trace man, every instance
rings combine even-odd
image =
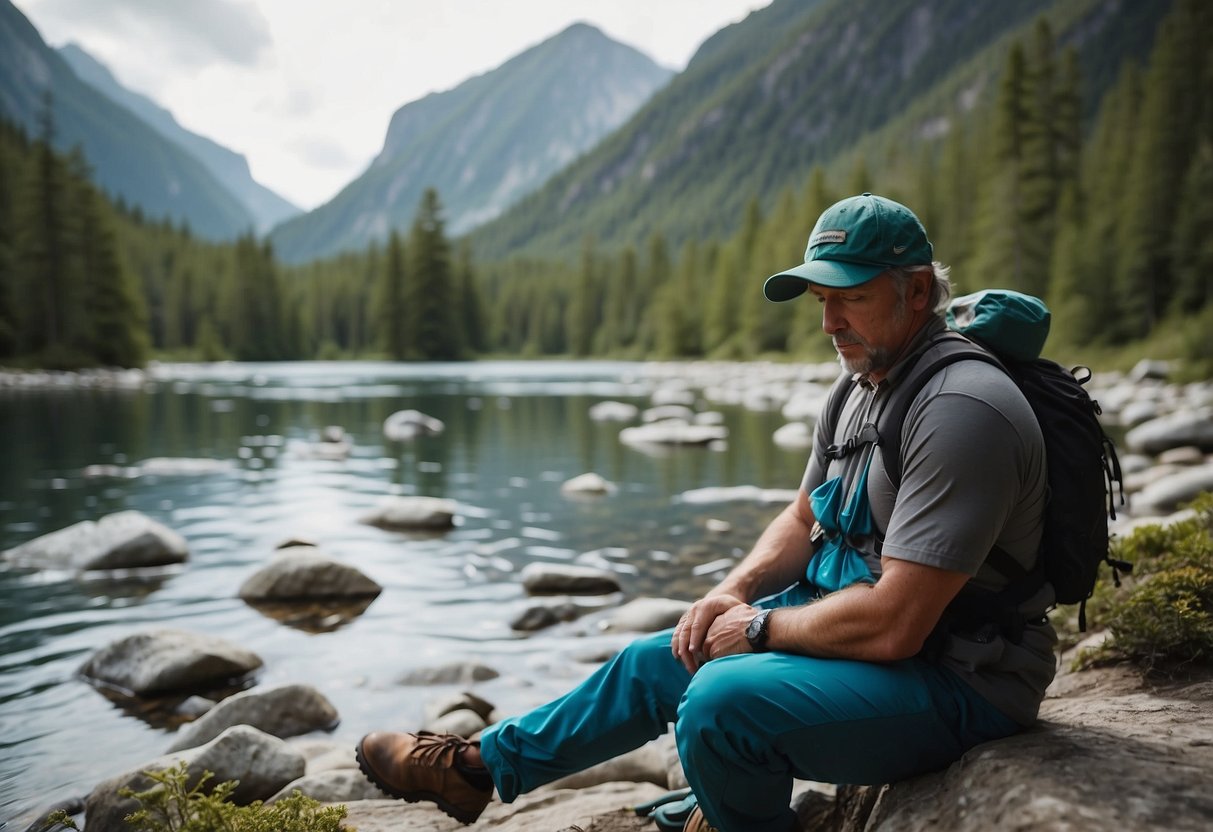
[[[981,361],[961,360],[938,372],[914,399],[901,428],[901,480],[895,489],[871,426],[922,357],[937,349],[950,286],[919,221],[906,207],[867,193],[841,201],[822,214],[810,237],[803,264],[766,280],[765,295],[776,302],[807,294],[822,306],[823,327],[854,380],[836,424],[820,423],[798,497],[771,522],[747,557],[714,589],[692,605],[673,630],[637,640],[565,697],[489,728],[477,743],[431,735],[372,733],[360,742],[357,755],[365,773],[385,792],[407,799],[430,799],[464,823],[476,819],[496,789],[504,800],[643,744],[673,725],[682,764],[699,803],[685,829],[737,832],[786,832],[799,827],[788,805],[793,777],[829,783],[882,784],[945,766],[977,743],[1011,734],[1031,722],[1054,670],[1054,635],[1042,613],[1052,601],[1048,589],[1022,606],[1030,619],[1012,639],[978,621],[945,626],[945,612],[964,587],[995,591],[1007,581],[983,562],[996,546],[1028,569],[1040,541],[1046,477],[1042,436],[1029,406],[1009,376]]]

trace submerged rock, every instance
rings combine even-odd
[[[449,499],[419,496],[393,497],[361,518],[361,522],[383,528],[395,530],[444,530],[452,528],[457,510],[456,502]]]
[[[599,495],[612,493],[617,487],[597,473],[590,472],[578,476],[564,482],[561,487],[562,493],[571,494],[590,494]]]
[[[285,550],[264,567],[249,577],[240,588],[238,597],[251,602],[377,597],[382,590],[381,586],[354,567],[335,560],[312,548],[297,546]]]
[[[2,558],[17,565],[39,568],[68,569],[80,571],[142,568],[182,563],[188,559],[188,548],[182,536],[147,516],[132,510],[109,515],[98,521],[84,521],[40,537],[4,552]]]
[[[610,572],[595,568],[561,564],[541,563],[530,563],[521,571],[521,579],[524,589],[531,594],[563,594],[602,595],[620,591],[621,587],[616,576]]]
[[[79,670],[86,677],[140,695],[203,690],[241,678],[262,666],[262,660],[253,653],[218,637],[170,629],[162,629],[127,636],[95,652]]]
[[[395,412],[386,419],[383,426],[383,431],[386,438],[395,441],[409,441],[420,435],[436,435],[442,433],[445,429],[445,425],[441,420],[415,410],[410,409]]]

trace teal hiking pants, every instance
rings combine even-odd
[[[483,732],[480,749],[502,800],[510,803],[520,794],[633,749],[664,733],[672,722],[684,770],[708,821],[723,832],[787,832],[795,820],[789,806],[793,778],[840,784],[885,784],[946,766],[976,744],[1015,733],[1019,727],[949,671],[919,657],[890,663],[821,659],[776,652],[729,656],[707,662],[693,676],[672,656],[670,630],[636,640],[568,694],[523,715],[504,720]],[[796,587],[758,606],[787,606],[809,601],[805,589]]]

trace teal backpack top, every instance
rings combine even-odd
[[[1118,485],[1124,502],[1120,467],[1115,448],[1098,421],[1100,407],[1082,387],[1092,376],[1085,366],[1067,370],[1053,362],[1039,357],[1049,331],[1051,313],[1041,299],[1009,290],[987,290],[955,299],[945,314],[949,330],[934,337],[922,351],[908,359],[910,363],[882,412],[848,441],[832,445],[825,454],[831,459],[841,458],[870,443],[880,446],[887,474],[896,489],[901,484],[901,428],[909,408],[931,378],[944,367],[961,360],[976,360],[997,366],[1017,383],[1038,419],[1045,442],[1048,490],[1042,539],[1035,566],[1028,570],[996,547],[986,559],[1009,583],[1001,593],[982,592],[970,583],[949,608],[944,621],[970,627],[983,621],[994,623],[1007,638],[1017,643],[1026,623],[1018,607],[1037,593],[1045,582],[1052,585],[1057,603],[1080,604],[1079,625],[1085,631],[1085,601],[1092,593],[1100,563],[1108,563],[1118,584],[1120,571],[1129,572],[1132,566],[1109,557],[1108,517],[1115,518],[1114,495]],[[832,432],[855,380],[845,373],[833,387],[822,416],[824,429]],[[930,350],[934,358],[919,367],[919,359]]]

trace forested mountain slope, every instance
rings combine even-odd
[[[193,232],[212,239],[232,239],[254,225],[252,215],[197,159],[78,77],[58,53],[48,47],[30,21],[7,0],[0,0],[0,118],[21,126],[32,135],[42,135],[48,101],[54,124],[53,147],[65,151],[79,145],[98,185],[113,197],[118,197],[152,217],[166,217],[189,226]]]
[[[769,207],[782,189],[803,184],[814,164],[828,164],[926,99],[933,99],[930,111],[919,110],[919,128],[929,131],[958,110],[968,110],[993,97],[1009,39],[1025,31],[1040,14],[1048,12],[1071,20],[1058,41],[1079,46],[1086,73],[1084,90],[1090,111],[1124,61],[1144,57],[1158,21],[1171,5],[1170,0],[1019,0],[1013,3],[974,3],[969,0],[779,0],[726,29],[707,41],[687,67],[623,127],[506,214],[474,232],[472,239],[477,255],[494,259],[510,253],[569,257],[590,234],[605,248],[639,242],[658,229],[671,242],[717,238],[736,229],[747,201],[754,196]],[[937,94],[943,86],[955,90],[949,99]]]

